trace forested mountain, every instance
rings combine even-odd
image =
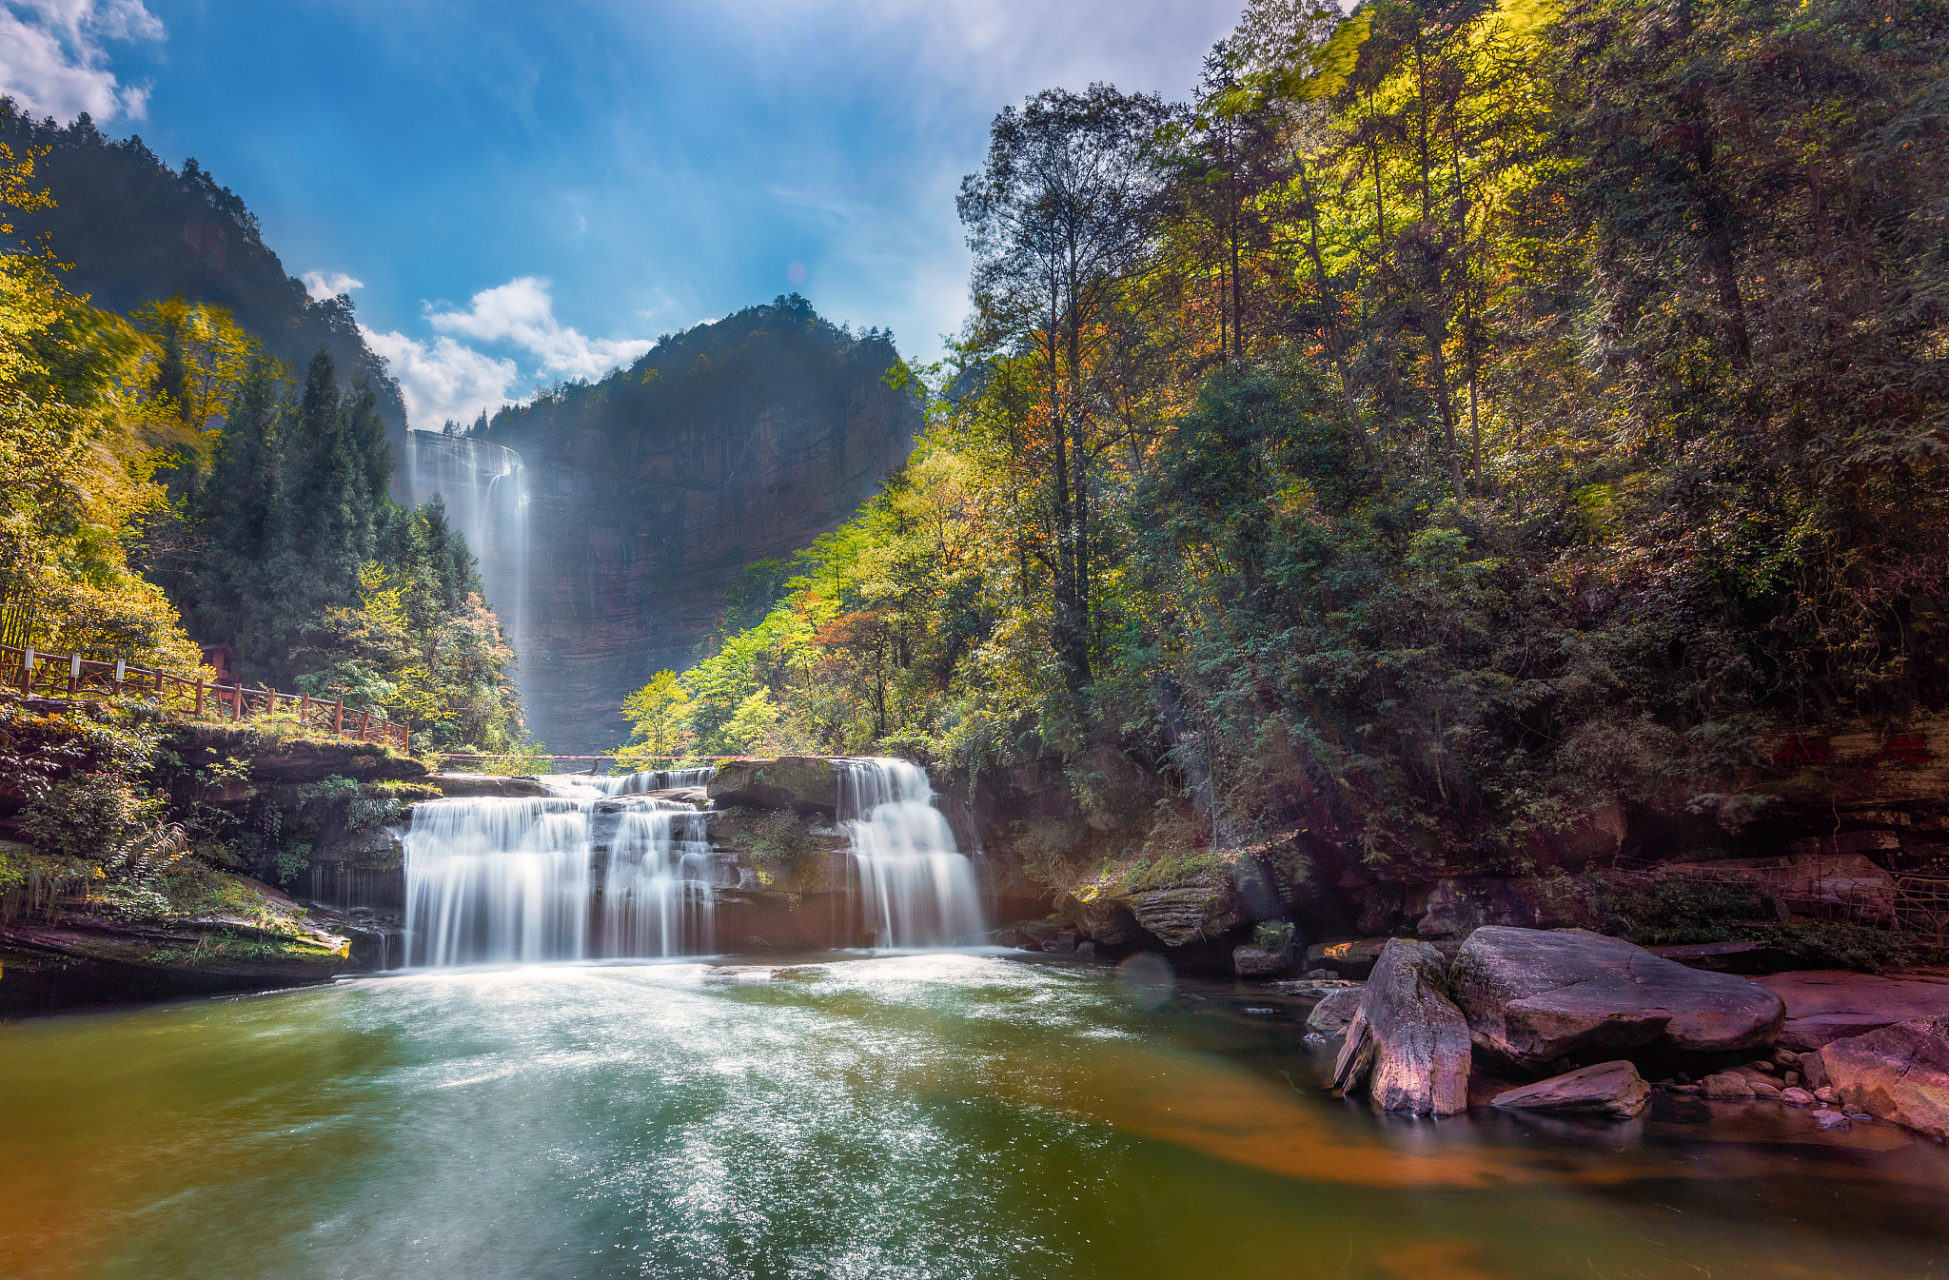
[[[902,367],[890,335],[873,330],[857,335],[822,319],[795,294],[662,339],[643,359],[593,384],[567,384],[473,425],[471,438],[515,449],[525,464],[525,607],[517,629],[533,732],[554,750],[597,751],[612,747],[625,728],[616,704],[660,667],[689,664],[723,607],[725,585],[751,566],[789,556],[856,514],[908,452],[923,415],[914,393],[888,385],[885,375]]]
[[[1949,698],[1949,254],[1944,253],[1949,8],[1888,0],[1595,0],[1331,5],[1259,0],[1210,56],[1195,100],[1178,105],[1104,86],[1039,93],[995,119],[986,164],[964,182],[959,205],[975,255],[975,312],[948,368],[913,371],[937,396],[920,449],[864,515],[802,558],[761,623],[718,635],[711,659],[631,701],[640,742],[723,750],[909,751],[974,770],[1033,763],[1062,768],[1090,819],[1037,872],[1066,885],[1103,855],[1288,833],[1399,878],[1437,867],[1530,866],[1568,832],[1604,828],[1615,811],[1737,826],[1763,807],[1750,782],[1778,731],[1862,718],[1891,731]]]
[[[119,316],[69,292],[53,242],[19,234],[25,217],[60,226],[34,156],[0,143],[0,367],[0,643],[104,660],[126,659],[188,674],[201,666],[197,644],[230,644],[243,681],[337,697],[412,724],[419,747],[506,748],[522,740],[520,707],[511,683],[512,654],[480,593],[472,555],[438,503],[407,510],[389,497],[394,460],[374,383],[361,375],[347,391],[327,345],[310,353],[300,380],[222,306],[175,297],[148,301]]]
[[[239,197],[190,159],[176,172],[134,136],[119,141],[102,134],[84,112],[68,127],[20,113],[11,100],[0,98],[0,141],[22,158],[36,151],[35,180],[54,200],[49,207],[12,213],[15,230],[27,240],[43,240],[63,265],[62,284],[71,292],[89,296],[94,306],[126,315],[148,302],[176,297],[222,306],[288,369],[303,370],[319,346],[329,350],[346,386],[364,378],[374,390],[376,408],[396,446],[403,444],[407,416],[398,386],[359,334],[349,303],[336,298],[315,302],[263,241],[258,222]]]

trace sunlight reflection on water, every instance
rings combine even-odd
[[[1883,1125],[1823,1136],[1803,1114],[1776,1107],[1721,1108],[1663,1098],[1651,1117],[1626,1124],[1496,1116],[1431,1123],[1379,1117],[1320,1093],[1291,1007],[1248,1019],[1269,997],[1195,984],[1152,1011],[1107,969],[927,951],[777,965],[617,964],[406,974],[269,997],[46,1019],[1,1028],[0,1277],[1127,1276],[1307,1277],[1894,1276],[1923,1273],[1943,1247],[1949,1155]]]

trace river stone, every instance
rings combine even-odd
[[[1949,1014],[1889,1026],[1862,1036],[1831,1042],[1820,1051],[1835,1097],[1845,1106],[1858,1107],[1877,1119],[1887,1120],[1940,1139],[1949,1138]]]
[[[1754,1048],[1773,1042],[1784,1020],[1785,1008],[1779,996],[1741,977],[1697,970],[1658,957],[1626,941],[1580,930],[1544,931],[1486,925],[1461,946],[1450,976],[1450,990],[1467,1018],[1475,1046],[1517,1065],[1537,1069],[1562,1059],[1612,1054],[1661,1041],[1683,1051],[1712,1052]]]
[[[1620,1060],[1591,1066],[1503,1092],[1495,1097],[1490,1104],[1496,1107],[1560,1113],[1606,1114],[1623,1118],[1637,1116],[1647,1104],[1651,1089],[1631,1062]]]
[[[1346,987],[1327,992],[1309,1014],[1306,1024],[1307,1030],[1331,1039],[1344,1033],[1356,1014],[1365,993],[1363,987]]]
[[[1787,1105],[1798,1107],[1805,1107],[1814,1105],[1815,1099],[1813,1095],[1805,1089],[1797,1087],[1792,1087],[1782,1090],[1780,1100]]]
[[[1735,1072],[1726,1072],[1707,1075],[1702,1082],[1705,1096],[1717,1100],[1751,1100],[1755,1095],[1755,1090],[1751,1082],[1744,1076]]]
[[[1851,1129],[1851,1124],[1845,1115],[1835,1111],[1824,1109],[1819,1109],[1811,1113],[1814,1120],[1824,1129],[1845,1131]]]
[[[1370,1097],[1381,1110],[1445,1116],[1465,1112],[1471,1056],[1468,1024],[1447,994],[1446,962],[1440,951],[1424,943],[1390,939],[1367,984],[1335,1064],[1334,1086],[1349,1092],[1365,1084]]]

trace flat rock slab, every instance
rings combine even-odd
[[[546,796],[546,790],[537,778],[532,776],[508,776],[461,772],[443,772],[427,775],[423,781],[439,788],[443,796],[449,798],[501,797],[511,798],[525,798]]]
[[[1659,957],[1628,942],[1579,930],[1545,931],[1489,926],[1477,930],[1461,947],[1450,975],[1450,992],[1467,1019],[1475,1047],[1532,1070],[1560,1060],[1613,1054],[1662,1041],[1684,1051],[1713,1052],[1750,1049],[1774,1042],[1785,1019],[1785,1005],[1777,994],[1742,977],[1693,969]]]
[[[1590,1066],[1503,1092],[1494,1098],[1491,1105],[1501,1108],[1572,1114],[1598,1114],[1630,1119],[1644,1110],[1651,1090],[1632,1063],[1620,1060]]]
[[[1857,1107],[1871,1115],[1941,1139],[1949,1138],[1949,1014],[1892,1025],[1861,1036],[1834,1041],[1820,1051],[1835,1095],[1844,1106]]]
[[[1393,938],[1387,945],[1368,982],[1335,1065],[1334,1086],[1350,1092],[1365,1084],[1368,1094],[1381,1110],[1416,1114],[1451,1115],[1466,1111],[1471,1055],[1468,1024],[1446,993],[1446,957],[1429,944]]]
[[[1766,975],[1753,979],[1781,996],[1787,1007],[1787,1020],[1780,1042],[1797,1050],[1815,1050],[1840,1039],[1863,1035],[1882,1027],[1949,1013],[1949,976],[1913,974],[1881,976],[1838,970],[1815,970]]]

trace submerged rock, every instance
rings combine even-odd
[[[1845,1106],[1859,1108],[1875,1118],[1890,1121],[1940,1139],[1949,1138],[1949,1014],[1890,1026],[1862,1036],[1835,1041],[1820,1051],[1834,1096]]]
[[[1490,1104],[1502,1108],[1573,1114],[1602,1114],[1625,1118],[1637,1116],[1647,1104],[1651,1089],[1631,1062],[1620,1060],[1587,1067],[1499,1093]]]
[[[1424,943],[1393,939],[1388,943],[1367,984],[1335,1066],[1334,1086],[1350,1092],[1364,1085],[1379,1109],[1441,1116],[1466,1111],[1471,1054],[1468,1023],[1447,994],[1446,960],[1438,950]]]
[[[1492,926],[1477,930],[1460,948],[1449,980],[1454,999],[1466,1016],[1474,1045],[1514,1064],[1536,1070],[1562,1059],[1612,1054],[1662,1041],[1676,1050],[1710,1052],[1748,1049],[1772,1043],[1785,1019],[1785,1006],[1777,995],[1741,977],[1697,970],[1658,957],[1628,942],[1575,929],[1551,932]]]

